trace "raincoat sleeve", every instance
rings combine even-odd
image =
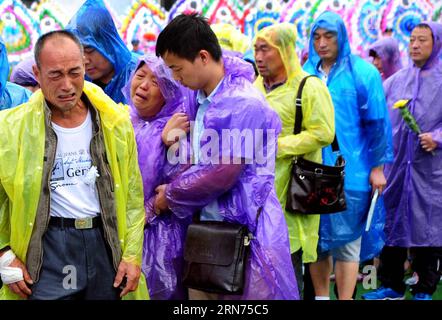
[[[184,218],[193,214],[193,213],[207,205],[224,193],[232,188],[238,179],[243,169],[244,165],[240,164],[222,164],[212,165],[214,164],[203,165],[199,164],[191,167],[177,178],[170,184],[166,186],[166,196],[169,207],[179,218]]]
[[[10,227],[9,208],[9,204],[8,197],[0,181],[0,249],[1,249],[9,245],[10,245]]]
[[[138,265],[141,265],[144,225],[145,220],[144,209],[144,199],[141,174],[140,173],[137,158],[137,151],[132,127],[130,125],[131,135],[128,139],[129,152],[128,165],[128,171],[130,175],[128,178],[129,181],[128,186],[126,212],[126,240],[123,252],[122,260],[131,263]]]
[[[320,79],[314,78],[309,78],[304,86],[302,98],[302,109],[303,113],[302,132],[296,135],[293,134],[278,138],[278,158],[291,157],[312,152],[328,145],[332,142],[335,134],[334,116],[334,112],[332,100],[327,88]]]
[[[145,203],[145,224],[153,224],[155,221],[157,217],[157,216],[154,209],[155,196],[151,196]]]
[[[442,127],[431,132],[432,137],[434,142],[438,143],[437,144],[437,148],[442,148]]]
[[[372,65],[366,64],[360,67],[365,67],[364,77],[359,77],[355,79],[357,88],[357,96],[361,120],[362,129],[368,142],[368,163],[372,169],[386,163],[393,161],[392,132],[391,125],[387,109],[385,96],[382,84],[382,80],[378,71]]]

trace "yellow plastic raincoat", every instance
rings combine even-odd
[[[303,262],[307,263],[316,261],[320,215],[295,215],[285,210],[287,193],[291,174],[293,156],[303,155],[305,159],[322,163],[322,155],[321,148],[331,143],[334,137],[334,111],[332,101],[327,88],[319,78],[309,78],[304,87],[302,97],[302,108],[303,112],[302,131],[299,135],[293,135],[296,109],[295,100],[299,85],[302,79],[308,75],[302,69],[295,51],[296,35],[295,25],[284,23],[270,26],[260,30],[256,36],[254,42],[259,38],[264,40],[270,45],[278,50],[284,65],[287,75],[287,82],[267,93],[264,84],[263,76],[258,77],[254,84],[265,96],[269,104],[279,115],[282,122],[282,130],[278,140],[278,150],[276,162],[275,182],[276,192],[285,214],[289,231],[290,243],[292,253],[302,248],[303,252]]]
[[[25,263],[27,251],[32,232],[41,191],[45,138],[44,98],[41,89],[31,96],[29,102],[19,107],[1,112],[0,119],[0,248],[9,245],[18,258]],[[98,86],[85,82],[84,92],[99,113],[105,142],[105,147],[115,186],[116,211],[118,222],[118,233],[121,244],[123,260],[141,266],[144,220],[144,204],[142,183],[137,160],[137,152],[133,130],[128,113],[109,98]],[[141,275],[137,291],[125,295],[125,299],[149,299],[145,277]],[[11,292],[5,284],[0,291],[0,299],[20,299],[20,297]]]

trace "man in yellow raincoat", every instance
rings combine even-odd
[[[140,271],[143,236],[144,214],[142,183],[137,161],[137,154],[133,131],[127,112],[118,106],[98,87],[84,81],[84,69],[83,50],[78,38],[66,31],[55,31],[42,36],[36,44],[34,72],[41,87],[27,103],[17,108],[0,113],[0,230],[0,272],[4,284],[0,292],[0,299],[91,299],[148,298],[146,283]]]
[[[278,139],[278,148],[275,171],[275,185],[278,198],[285,212],[289,233],[292,258],[297,276],[298,286],[301,291],[302,275],[301,254],[303,263],[316,262],[317,252],[318,235],[320,215],[303,215],[290,213],[285,210],[292,165],[292,161],[295,156],[302,156],[307,159],[321,164],[322,158],[321,148],[331,143],[334,137],[334,113],[332,101],[327,88],[319,78],[309,78],[304,87],[302,95],[302,109],[303,117],[301,134],[293,135],[296,109],[295,101],[299,85],[302,79],[308,75],[302,69],[295,50],[296,36],[295,26],[288,23],[274,25],[261,29],[255,37],[254,44],[256,65],[260,74],[254,84],[265,96],[269,104],[279,115],[282,122],[282,131]]]

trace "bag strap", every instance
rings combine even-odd
[[[194,213],[192,217],[192,222],[195,223],[200,222],[201,220],[201,211],[197,211],[199,212]],[[257,226],[259,218],[263,209],[263,206],[262,206],[258,208],[257,215],[255,219],[256,224],[254,232],[256,233]]]
[[[303,116],[302,107],[302,92],[307,79],[311,77],[317,77],[314,75],[311,75],[304,77],[301,81],[299,86],[295,102],[296,107],[296,111],[294,129],[294,133],[295,135],[300,133],[301,132],[301,128]],[[336,135],[335,133],[334,139],[331,145],[332,147],[332,151],[335,152],[340,150]]]

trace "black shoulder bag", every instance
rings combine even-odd
[[[246,271],[246,264],[250,249],[250,243],[254,236],[248,230],[246,226],[238,224],[221,221],[199,221],[200,213],[194,217],[194,222],[188,226],[184,249],[184,257],[185,263],[184,270],[183,283],[186,287],[213,293],[230,294],[242,294],[244,287]],[[257,225],[262,208],[257,212],[256,223]]]
[[[296,214],[326,214],[340,212],[346,210],[346,204],[344,190],[345,161],[340,153],[334,166],[329,166],[313,162],[298,156],[294,158],[287,196],[286,211]],[[307,76],[300,82],[296,100],[296,116],[294,130],[295,135],[301,133],[302,116],[302,91],[306,81],[311,76]],[[339,146],[335,135],[332,145],[333,152],[339,151]]]

